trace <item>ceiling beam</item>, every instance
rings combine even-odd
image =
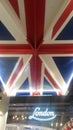
[[[40,1],[35,0],[29,1],[30,0],[25,0],[24,2],[25,6],[25,10],[26,20],[27,34],[27,40],[30,42],[34,49],[38,49],[37,48],[42,41],[43,41],[44,29],[44,24],[45,10],[45,0],[38,0]]]
[[[12,44],[14,45],[10,44],[12,45],[8,44],[0,44],[0,54],[4,54],[2,55],[7,54],[15,54],[13,55],[18,54],[33,54],[34,51],[33,50],[31,46],[32,45],[27,44],[29,45],[25,44],[26,45],[22,44]]]
[[[38,49],[37,53],[40,54],[59,54],[57,55],[62,54],[73,54],[73,44],[44,44],[40,45],[40,47]]]
[[[30,71],[31,79],[31,83],[32,89],[38,91],[36,90],[40,90],[41,84],[41,68],[42,70],[41,66],[42,68],[42,63],[39,57],[37,56],[33,56],[31,60],[30,61]]]

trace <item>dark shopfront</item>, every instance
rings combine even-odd
[[[10,102],[8,116],[7,125],[7,129],[5,130],[10,130],[12,126],[13,127],[15,127],[11,130],[20,130],[18,129],[25,130],[56,130],[61,130],[62,128],[66,129],[67,125],[68,126],[72,128],[70,130],[72,129],[73,115],[73,108],[72,97],[59,97],[55,96],[45,97],[47,96],[41,97],[37,96],[39,97],[33,96],[35,97],[11,97]]]

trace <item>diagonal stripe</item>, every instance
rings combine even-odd
[[[40,55],[40,57],[44,64],[47,69],[47,70],[56,83],[59,88],[62,92],[64,95],[66,93],[67,89],[66,83],[65,82],[57,67],[53,59],[50,55]]]
[[[51,82],[54,89],[59,90],[59,94],[62,95],[62,92],[57,84],[49,73],[45,68],[45,74],[49,81]]]
[[[19,11],[20,15],[20,20],[23,26],[24,32],[26,36],[26,22],[25,13],[24,0],[18,0]]]
[[[63,13],[60,17],[56,24],[55,25],[53,29],[52,39],[54,36],[60,28],[67,18],[73,9],[73,0],[71,0],[66,8]]]
[[[21,43],[26,43],[26,35],[25,37],[24,32],[21,22],[20,24],[20,20],[12,7],[9,1],[7,0],[4,0],[0,1],[0,10],[1,8],[0,15],[0,19],[4,25],[16,40],[19,44],[21,40]],[[7,17],[4,17],[5,16]]]
[[[70,126],[69,128],[67,124],[66,128],[63,129],[66,130],[71,130]]]
[[[49,42],[47,41],[51,40],[51,38],[52,28],[55,22],[56,17],[58,13],[64,4],[64,3],[68,3],[67,2],[65,2],[69,0],[64,1],[62,0],[54,0],[54,3],[53,0],[48,1],[50,0],[46,0],[45,9],[45,18],[44,31],[44,42]],[[55,3],[56,3],[56,4],[55,5]]]
[[[9,89],[11,87],[14,82],[16,78],[23,66],[23,59],[21,59],[15,70],[12,75],[10,79],[10,80],[7,85]]]
[[[9,0],[16,13],[18,16],[19,17],[20,17],[19,13],[18,0]]]
[[[21,56],[23,61],[22,60],[23,64],[22,62],[23,65],[15,80],[11,86],[11,87],[7,92],[8,95],[15,95],[16,91],[20,88],[23,83],[29,75],[29,68],[28,64],[32,56],[33,55],[23,55]],[[12,73],[11,78],[18,65],[21,59],[20,58]]]

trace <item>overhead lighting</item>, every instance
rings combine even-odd
[[[25,118],[26,119],[27,119],[26,115]]]
[[[24,115],[21,115],[22,118],[24,118]]]
[[[17,118],[17,115],[15,115],[15,118]]]
[[[73,77],[73,73],[72,73],[68,81],[67,86],[67,90]]]
[[[58,122],[56,122],[56,127],[58,127]]]
[[[61,121],[60,126],[63,126],[63,123]]]
[[[0,116],[3,116],[3,114],[1,110],[0,112]]]
[[[14,121],[15,117],[15,116],[13,116],[12,118]]]
[[[53,126],[53,121],[51,124],[52,128]]]
[[[19,119],[17,116],[16,120],[18,121]]]

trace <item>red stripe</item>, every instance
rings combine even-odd
[[[67,124],[66,130],[70,130],[72,129],[68,127],[68,126]]]
[[[18,65],[11,78],[8,84],[9,89],[10,88],[15,80],[19,73],[22,68],[23,64],[23,59],[21,59]]]
[[[40,43],[41,43],[43,39],[44,29],[44,23],[45,9],[45,0],[24,0],[25,9],[26,19],[27,33],[27,38],[29,42],[30,42],[34,49],[35,48],[36,49]]]
[[[24,3],[25,1],[24,7],[25,5],[25,9],[26,21],[27,32],[27,36],[28,42],[29,40],[32,44],[33,46],[33,42],[34,40],[33,41],[34,37],[33,39],[34,33],[34,26],[33,28],[34,24],[34,16],[33,18],[34,14],[33,6],[34,8],[33,3],[35,1],[31,0],[25,0]]]
[[[40,91],[34,91],[33,93],[32,91],[32,96],[40,96],[41,95]]]
[[[66,128],[68,127],[64,128],[64,130],[69,130]]]
[[[45,68],[45,74],[49,80],[52,84],[54,88],[60,90],[59,93],[59,95],[62,95],[62,92],[57,84],[49,73]]]
[[[40,54],[73,54],[73,44],[69,44],[71,43],[67,44],[49,44],[51,45],[45,44],[41,45],[38,49],[37,53]]]
[[[69,125],[67,126],[68,130],[71,130],[72,126],[71,128]]]
[[[52,39],[54,36],[63,24],[66,20],[69,15],[73,9],[73,0],[71,0],[69,4],[68,5],[59,19],[55,25],[53,29]]]
[[[64,128],[64,130],[71,130],[72,126],[72,123],[70,121],[69,124],[68,122]]]
[[[37,22],[37,29],[36,36],[37,34],[36,39],[37,39],[36,43],[38,43],[37,46],[37,48],[42,41],[43,41],[44,29],[44,23],[45,19],[44,21],[45,17],[45,0],[38,0],[37,4],[37,20],[36,18]],[[39,3],[39,4],[38,5],[38,3]],[[37,0],[36,0],[36,1],[37,1]]]
[[[9,0],[16,13],[18,16],[19,17],[20,17],[19,13],[18,0]]]
[[[42,67],[41,69],[42,64],[41,66],[42,63],[38,56],[36,57],[37,56],[33,56],[30,62],[30,66],[31,80],[33,90],[36,89],[36,90],[40,89],[41,85],[41,71]]]
[[[0,54],[33,54],[34,52],[32,48],[29,44],[24,44],[26,45],[19,43],[21,44],[0,44]]]
[[[73,54],[73,44],[69,43],[70,44],[49,44],[51,45],[46,44],[42,44],[37,50],[37,54]],[[34,49],[33,51],[33,48],[28,44],[22,45],[24,44],[12,44],[14,45],[10,44],[0,44],[0,54],[32,54],[36,53]]]

